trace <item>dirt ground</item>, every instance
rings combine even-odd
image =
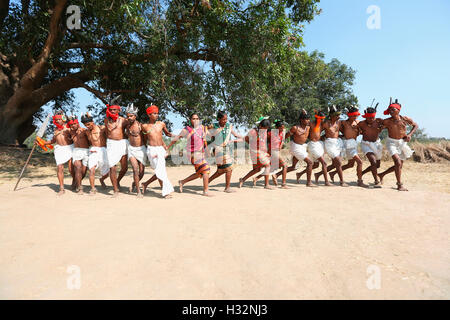
[[[112,187],[93,196],[76,194],[70,191],[61,197],[56,197],[57,183],[54,166],[44,159],[30,167],[16,192],[12,191],[19,168],[18,164],[3,165],[0,174],[0,299],[450,299],[450,166],[446,163],[425,164],[405,162],[404,181],[410,192],[396,192],[394,175],[387,176],[382,189],[362,189],[355,186],[355,170],[345,171],[345,179],[352,185],[348,188],[322,186],[312,189],[295,183],[295,173],[288,174],[289,189],[265,190],[260,182],[254,188],[249,181],[242,189],[237,189],[237,180],[247,172],[249,166],[238,166],[233,173],[233,186],[237,192],[232,194],[223,193],[224,183],[223,177],[211,184],[212,198],[201,197],[201,180],[186,185],[182,194],[175,192],[172,199],[162,199],[155,183],[142,200],[124,192],[132,181],[129,172],[122,182],[124,194],[112,199]],[[168,167],[168,175],[173,183],[193,172],[192,166]],[[366,175],[365,182],[372,182],[372,176]],[[83,182],[88,192],[88,179]],[[67,176],[66,189],[71,184]],[[150,176],[149,168],[144,179]],[[391,163],[383,163],[384,169]]]

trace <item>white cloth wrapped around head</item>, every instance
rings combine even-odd
[[[138,107],[134,107],[134,103],[131,103],[130,105],[129,103],[126,109],[126,114],[132,114],[137,115],[138,111]]]

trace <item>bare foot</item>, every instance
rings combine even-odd
[[[244,183],[244,182],[242,178],[240,178],[239,181],[239,188],[243,188],[242,187]]]
[[[84,194],[83,189],[82,187],[76,190],[76,191],[78,195],[83,195]]]
[[[119,191],[114,191],[114,192],[112,196],[113,198],[117,198],[119,195]]]
[[[169,194],[165,196],[164,195],[164,199],[170,199],[173,197],[171,196],[173,195]]]
[[[382,188],[380,181],[375,181],[374,184],[374,188]]]
[[[140,192],[137,193],[137,198],[143,198],[143,194]]]
[[[349,187],[349,185],[348,184],[344,182],[340,182],[340,186],[343,187]]]
[[[334,177],[336,173],[337,172],[330,172],[329,175],[332,182],[334,182]]]
[[[224,192],[229,193],[234,193],[237,191],[230,189],[232,188],[227,188],[229,189],[225,189]]]
[[[364,180],[358,180],[358,183],[357,183],[359,187],[366,188],[368,188],[368,185],[364,184],[363,181]]]
[[[290,189],[289,186],[288,188],[286,184],[282,184],[281,187],[281,189]]]
[[[402,185],[404,184],[398,183],[397,184],[398,187],[397,188],[398,191],[407,191],[409,190]]]
[[[317,187],[317,185],[312,183],[313,182],[310,182],[306,184],[306,187]]]
[[[277,178],[276,175],[272,175],[272,180],[274,185],[277,186],[278,186]]]
[[[108,188],[107,187],[105,183],[104,184],[104,180],[100,179],[101,187],[104,189]]]
[[[91,195],[95,195],[97,192],[96,188],[92,188],[89,193]]]
[[[213,195],[212,195],[208,192],[203,192],[203,196],[209,197],[213,197]]]
[[[181,180],[178,181],[179,187],[179,192],[182,193],[183,191],[183,185]]]
[[[296,173],[296,181],[299,185],[300,182],[300,179],[302,175],[302,173]]]
[[[384,177],[383,175],[378,175],[378,176],[380,180],[380,184],[383,185],[383,181]]]
[[[263,188],[270,190],[274,190],[274,188],[269,185],[268,185]]]
[[[61,196],[61,195],[65,194],[65,190],[64,189],[60,189],[60,190],[57,194],[57,196]]]
[[[332,186],[334,185],[329,182],[327,180],[324,185],[327,186]]]
[[[256,177],[252,179],[253,183],[253,187],[255,187],[257,183],[257,178]]]

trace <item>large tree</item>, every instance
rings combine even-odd
[[[311,21],[319,11],[316,0],[261,0],[257,1],[229,0],[159,1],[119,0],[77,1],[57,0],[44,1],[38,0],[7,1],[0,0],[0,24],[2,31],[0,38],[0,144],[20,144],[34,131],[33,120],[41,116],[42,106],[50,102],[63,109],[72,105],[74,97],[69,91],[74,88],[84,88],[106,103],[108,94],[122,94],[121,105],[132,102],[142,107],[151,102],[158,104],[164,113],[175,112],[185,116],[194,110],[204,115],[211,115],[218,109],[227,109],[234,120],[243,123],[251,123],[260,112],[272,113],[280,107],[289,107],[280,95],[296,88],[282,87],[298,68],[314,61],[329,72],[330,68],[320,64],[321,57],[306,55],[299,51],[302,44],[302,23]],[[81,10],[81,28],[70,28],[73,17],[67,11],[68,5],[77,5]],[[320,84],[320,75],[316,71],[313,94],[325,98],[329,89],[324,83]],[[99,106],[98,112],[105,106]]]

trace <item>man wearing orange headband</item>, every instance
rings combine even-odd
[[[53,117],[53,123],[56,127],[52,140],[43,142],[45,146],[46,145],[55,144],[54,151],[54,155],[57,167],[57,175],[59,182],[60,186],[60,190],[57,195],[61,195],[65,193],[64,182],[64,164],[68,162],[68,167],[69,171],[72,176],[72,188],[74,188],[75,183],[75,179],[72,161],[73,150],[74,148],[73,141],[70,134],[70,130],[65,124],[66,119],[65,115],[61,112],[57,112]]]
[[[151,167],[155,173],[149,180],[143,183],[143,190],[144,194],[149,184],[157,179],[162,187],[162,197],[169,198],[174,189],[168,177],[166,170],[166,163],[165,159],[167,155],[166,149],[167,149],[162,136],[163,132],[168,137],[174,136],[168,130],[164,122],[157,121],[159,114],[159,110],[157,106],[151,105],[146,111],[149,118],[149,124],[142,124],[142,129],[143,133],[146,137],[147,143],[147,156]]]
[[[308,173],[309,170],[313,170],[319,167],[319,162],[322,166],[322,171],[324,175],[325,186],[332,186],[328,179],[327,163],[324,158],[325,149],[324,148],[324,143],[321,139],[321,133],[323,130],[322,122],[325,118],[325,114],[321,111],[316,111],[315,116],[315,121],[312,122],[310,126],[311,128],[309,133],[308,153],[310,154],[311,159],[314,163],[311,169],[307,168],[297,174],[297,183],[303,174]],[[318,181],[316,178],[316,184]]]
[[[401,181],[401,177],[403,162],[407,159],[412,156],[413,152],[406,142],[410,141],[412,136],[419,126],[411,118],[404,116],[400,116],[400,112],[401,106],[396,98],[394,103],[391,102],[388,108],[383,114],[388,114],[392,117],[383,120],[383,125],[388,131],[388,136],[386,140],[386,147],[395,164],[380,175],[381,184],[385,175],[395,171],[397,182],[397,191],[408,191],[403,185]],[[412,128],[407,135],[407,127],[409,124]]]
[[[357,168],[356,167],[358,182],[358,186],[363,187],[369,187],[363,183],[362,176],[362,169],[363,163],[361,159],[358,154],[358,144],[356,140],[360,133],[360,130],[358,126],[359,121],[357,119],[360,114],[358,108],[355,106],[351,106],[347,113],[348,119],[341,122],[340,131],[343,135],[343,155],[348,159],[348,163],[342,167],[342,172],[350,168],[353,168],[356,162]],[[330,177],[332,181],[334,181],[334,177],[338,170],[330,172]]]
[[[128,142],[125,138],[125,127],[128,125],[127,120],[119,115],[120,110],[120,106],[116,105],[107,105],[105,122],[107,141],[107,149],[108,161],[110,169],[110,177],[114,190],[114,196],[118,196],[120,188],[120,182],[128,169],[127,150]],[[117,178],[116,166],[120,161],[121,169]]]
[[[374,108],[370,107],[365,110],[365,114],[362,116],[366,120],[359,122],[358,127],[359,127],[363,137],[361,143],[361,148],[364,154],[365,154],[371,165],[362,172],[362,176],[370,171],[371,171],[373,175],[374,179],[374,188],[382,188],[378,177],[377,170],[380,166],[382,156],[383,146],[380,140],[379,135],[383,128],[382,119],[376,117],[376,111],[378,104]]]

